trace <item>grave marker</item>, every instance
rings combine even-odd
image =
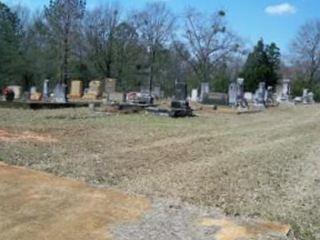
[[[82,97],[83,91],[83,82],[79,80],[75,80],[71,82],[71,88],[69,96],[72,99],[80,99]]]

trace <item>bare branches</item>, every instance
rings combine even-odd
[[[186,13],[184,19],[184,32],[182,36],[183,40],[182,40],[190,52],[192,57],[188,59],[183,59],[187,60],[197,75],[200,75],[201,81],[209,81],[210,75],[215,68],[222,60],[226,60],[231,54],[238,51],[240,46],[238,38],[231,32],[226,30],[226,24],[224,20],[225,13],[223,11],[219,11],[210,16],[209,18],[194,9],[189,9]]]
[[[175,18],[171,12],[166,6],[164,2],[157,2],[148,4],[144,10],[140,11],[134,13],[132,17],[133,22],[133,26],[136,28],[137,32],[142,40],[147,46],[154,47],[158,45],[163,45],[167,44],[170,39],[171,34],[174,29]]]
[[[86,1],[82,0],[51,0],[49,6],[50,7],[45,7],[45,12],[46,24],[48,31],[48,35],[55,46],[59,46],[59,51],[61,55],[60,72],[60,81],[66,84],[68,83],[70,77],[69,62],[71,46],[74,39],[75,39],[85,13]]]
[[[91,55],[91,59],[94,63],[103,72],[106,77],[111,77],[112,73],[111,67],[113,60],[113,51],[114,37],[116,30],[120,23],[120,15],[121,17],[119,6],[115,5],[102,5],[89,12],[86,19],[85,34],[87,42],[87,52]]]
[[[304,72],[309,83],[313,83],[317,80],[319,80],[320,74],[320,20],[314,20],[308,22],[301,27],[295,39],[292,43],[292,51],[294,54],[293,59],[296,64],[300,66]]]

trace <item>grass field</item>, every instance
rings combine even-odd
[[[220,114],[207,112],[199,113],[199,117],[188,119],[177,119],[161,118],[142,114],[136,115],[94,116],[86,109],[38,111],[0,109],[0,129],[5,130],[16,136],[23,132],[28,131],[47,137],[50,141],[35,141],[25,138],[15,141],[0,140],[0,160],[10,164],[27,166],[34,169],[43,170],[61,176],[66,176],[105,186],[111,186],[128,192],[137,193],[152,197],[166,197],[179,198],[192,204],[217,207],[223,210],[228,214],[255,217],[273,221],[280,221],[291,225],[299,239],[320,239],[320,105],[289,108],[275,108],[261,113],[246,115]]]

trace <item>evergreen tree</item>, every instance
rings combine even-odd
[[[20,49],[21,31],[21,27],[17,15],[10,11],[10,9],[4,4],[0,2],[0,88],[2,88],[7,84],[18,84],[20,79],[19,80],[19,75],[21,68],[22,61]]]
[[[273,87],[277,84],[279,77],[278,73],[280,65],[280,49],[273,43],[269,45],[265,45],[262,39],[259,40],[252,53],[250,53],[245,64],[243,71],[241,75],[245,80],[245,90],[253,92],[257,89],[260,82],[265,82],[267,86],[271,86]]]

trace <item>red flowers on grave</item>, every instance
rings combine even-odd
[[[8,101],[13,101],[15,96],[15,94],[13,90],[7,87],[5,88],[4,88],[2,92],[5,97],[5,100]]]

